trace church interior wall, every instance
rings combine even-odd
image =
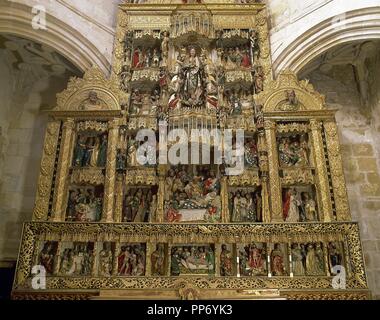
[[[326,95],[327,105],[332,109],[338,109],[337,116],[342,149],[345,173],[351,209],[354,221],[359,221],[369,284],[375,298],[380,298],[380,107],[380,73],[374,72],[380,68],[380,54],[378,49],[377,54],[363,60],[359,71],[350,64],[338,64],[325,68],[319,68],[302,75],[310,80],[317,90]],[[44,77],[33,83],[24,84],[25,72],[17,72],[11,68],[4,53],[0,53],[0,228],[0,260],[13,260],[17,258],[19,242],[23,222],[29,220],[32,214],[47,118],[41,110],[43,94],[51,85],[51,77]],[[271,38],[273,61],[275,62],[283,50],[297,38],[297,30],[306,29],[317,24],[329,15],[340,12],[338,0],[305,1],[303,5],[297,5],[297,1],[285,1],[273,0],[268,2],[272,25]],[[113,0],[106,4],[102,1],[87,1],[75,6],[70,6],[68,1],[60,0],[57,6],[49,5],[53,15],[81,31],[100,51],[108,61],[111,62],[117,0]],[[361,1],[344,1],[349,10],[373,5],[377,1],[365,0]],[[19,0],[18,2],[32,6],[37,3],[50,3],[50,1]],[[89,13],[95,7],[94,15]],[[363,82],[369,86],[363,89]],[[87,24],[90,18],[93,24]],[[109,15],[109,7],[113,14]],[[301,23],[304,28],[298,28]],[[61,90],[53,89],[55,93]],[[59,81],[65,82],[61,77]]]
[[[380,56],[377,50],[377,54],[364,62],[368,72],[366,81],[368,85],[367,92],[363,95],[360,89],[360,77],[355,66],[351,64],[343,64],[321,67],[303,76],[309,79],[319,92],[325,94],[328,107],[332,109],[337,109],[337,119],[342,147],[342,155],[350,205],[354,221],[358,221],[360,225],[366,268],[370,286],[375,297],[380,297],[380,189],[379,136],[379,119],[378,114],[380,106],[379,91],[380,75],[374,71],[379,69]]]

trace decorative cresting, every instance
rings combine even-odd
[[[173,15],[171,19],[171,30],[170,28],[172,38],[176,38],[185,35],[193,33],[208,38],[214,38],[214,29],[212,16],[210,12],[196,12],[188,13],[178,13]]]
[[[280,112],[291,114],[291,112],[301,112],[327,110],[325,103],[325,98],[314,89],[313,85],[306,80],[299,81],[296,74],[290,71],[285,71],[280,73],[276,80],[269,83],[265,91],[259,94],[257,98],[258,103],[264,106],[263,110],[265,113]]]
[[[80,116],[87,117],[89,116],[94,117],[101,115],[105,115],[114,116],[120,114],[120,105],[119,101],[120,97],[119,84],[117,81],[107,79],[101,70],[97,67],[93,67],[84,74],[83,78],[73,78],[69,81],[67,89],[57,95],[57,106],[51,111],[51,115],[58,117],[76,117]]]

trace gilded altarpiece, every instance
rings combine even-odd
[[[152,0],[142,4],[121,4],[119,10],[111,77],[106,77],[95,67],[87,71],[83,79],[71,79],[65,91],[58,95],[57,106],[51,111],[45,139],[33,221],[25,223],[13,291],[14,299],[105,299],[109,298],[143,299],[151,298],[188,299],[236,298],[243,299],[277,298],[296,299],[366,299],[370,297],[365,273],[358,225],[351,221],[334,112],[326,108],[324,98],[306,81],[298,81],[296,75],[285,70],[276,79],[272,78],[266,7],[260,3],[239,4],[222,0],[193,4],[160,3]],[[177,138],[186,149],[190,149],[190,141],[183,142],[184,134],[192,141],[201,138],[191,135],[193,129],[220,132],[223,139],[228,133],[244,133],[239,150],[237,138],[231,140],[235,159],[244,164],[243,170],[234,175],[232,165],[217,156],[221,144],[215,137],[201,140],[214,154],[209,163],[179,161],[174,163],[160,161],[174,144],[166,134],[176,130],[182,132]],[[44,266],[47,276],[45,290],[32,290],[32,268],[36,265]],[[346,289],[333,289],[337,266],[345,267]],[[158,144],[137,138],[144,128],[158,139]]]

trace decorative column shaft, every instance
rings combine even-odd
[[[118,256],[120,253],[120,242],[116,242],[113,256],[113,261],[112,276],[117,276],[118,274]]]
[[[123,189],[124,175],[122,174],[118,174],[116,180],[115,202],[114,217],[114,222],[118,223],[123,221],[122,220],[123,202]]]
[[[156,245],[150,242],[147,242],[146,247],[146,270],[145,275],[148,276],[152,276],[152,265],[151,261],[152,253],[155,251],[155,247]]]
[[[222,207],[221,218],[221,222],[224,223],[228,223],[230,222],[230,218],[228,204],[228,189],[227,176],[226,178],[225,176],[221,178],[221,201]]]
[[[97,258],[97,255],[99,244],[98,242],[94,242],[94,246],[92,254],[92,268],[91,273],[92,277],[96,277],[98,273],[98,266],[99,262]]]
[[[261,192],[262,200],[262,222],[265,223],[270,223],[271,220],[270,213],[269,197],[268,190],[268,180],[267,176],[263,176],[261,180],[262,180],[262,188]]]
[[[352,217],[351,217],[348,198],[344,173],[341,154],[341,150],[339,141],[338,130],[337,125],[335,121],[329,121],[324,123],[324,128],[326,137],[326,141],[332,181],[335,204],[337,220],[340,221],[351,221]]]
[[[60,271],[61,260],[62,248],[62,243],[60,240],[57,245],[57,250],[55,255],[54,266],[53,274],[56,275],[58,275]]]
[[[330,276],[331,274],[329,266],[330,265],[329,262],[329,256],[328,252],[327,243],[323,243],[322,245],[323,247],[323,251],[325,263],[324,267],[325,266],[327,276]]]
[[[50,121],[47,126],[44,143],[43,153],[42,157],[37,191],[34,210],[33,216],[33,220],[47,220],[48,216],[50,198],[53,179],[54,169],[56,157],[56,150],[58,145],[59,133],[60,133],[61,121]]]
[[[155,222],[160,223],[164,222],[164,202],[165,182],[165,178],[162,176],[160,176],[158,182],[158,187],[157,206],[157,213],[156,215],[157,217]]]
[[[216,243],[215,246],[215,276],[221,276],[220,270],[221,266],[221,259],[220,261],[222,249],[221,248],[222,244],[218,243]]]
[[[168,262],[166,274],[167,276],[171,276],[171,267],[172,251],[172,245],[170,242],[168,245],[168,255],[167,253],[168,260],[167,258]]]
[[[117,146],[119,134],[118,120],[114,120],[109,122],[108,144],[107,155],[107,161],[105,181],[104,192],[104,199],[102,221],[105,222],[113,222],[113,210],[115,198],[115,192],[116,170],[116,162]]]
[[[270,120],[265,120],[265,124],[264,122],[266,138],[268,149],[269,180],[270,184],[269,194],[271,201],[271,222],[283,222],[282,205],[282,198],[281,189],[278,168],[279,170],[279,166],[276,138],[276,123]]]
[[[319,187],[320,199],[320,214],[322,222],[332,222],[332,206],[330,194],[330,190],[328,181],[328,177],[323,146],[322,133],[321,135],[322,125],[320,121],[314,120],[310,120],[311,130],[311,139],[315,158],[316,174],[316,182],[317,188]]]
[[[265,223],[270,223],[271,219],[270,214],[269,198],[268,189],[268,175],[269,170],[268,157],[268,148],[267,143],[265,137],[265,131],[263,127],[260,127],[258,131],[258,141],[259,163],[259,167],[261,179],[261,197],[262,201],[261,206],[261,221]]]
[[[63,126],[61,142],[61,146],[58,165],[55,184],[54,201],[53,199],[52,217],[51,217],[54,222],[59,222],[65,220],[65,210],[67,203],[64,202],[67,198],[67,191],[69,174],[69,170],[71,165],[74,140],[75,126],[75,121],[72,119],[68,119],[64,122]]]

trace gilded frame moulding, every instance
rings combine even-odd
[[[73,117],[77,119],[88,119],[111,118],[120,117],[122,113],[120,106],[120,99],[124,96],[119,88],[119,82],[115,79],[108,80],[101,70],[95,66],[85,72],[83,78],[71,78],[68,84],[67,89],[57,95],[57,106],[52,110],[48,114],[57,119],[63,119]]]
[[[162,224],[108,224],[86,223],[81,224],[36,222],[25,224],[23,234],[23,245],[20,251],[14,290],[30,290],[30,272],[36,250],[36,246],[39,241],[89,241],[96,242],[100,241],[137,243],[142,242],[173,243],[214,243],[218,244],[227,243],[269,242],[273,243],[282,242],[288,243],[296,242],[317,242],[342,241],[347,242],[348,255],[351,262],[347,282],[347,289],[366,289],[367,285],[358,227],[356,223],[261,224],[250,225],[242,224],[195,225],[191,224],[172,225]],[[331,289],[331,277],[303,277],[303,281],[299,281],[298,277],[293,278],[289,277],[210,277],[191,277],[191,282],[198,288],[211,288],[226,289],[230,288],[243,289],[259,288],[264,289]],[[67,289],[100,289],[110,287],[123,289],[159,289],[170,288],[180,279],[187,279],[187,276],[159,278],[155,277],[139,277],[135,278],[123,277],[99,278],[58,277],[52,276],[47,278],[47,286],[48,290]]]
[[[47,219],[49,208],[49,204],[51,196],[51,190],[53,183],[53,178],[55,167],[55,161],[57,157],[57,149],[59,141],[59,137],[61,129],[61,121],[50,121],[47,127],[45,136],[43,153],[42,157],[39,177],[38,182],[38,188],[36,196],[35,205],[33,215],[33,220],[42,220]]]

